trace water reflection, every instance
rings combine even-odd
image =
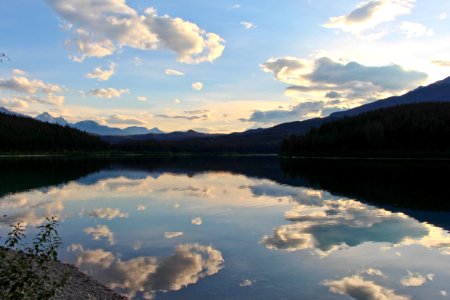
[[[173,254],[167,257],[156,257],[142,256],[127,260],[123,260],[112,253],[103,249],[85,250],[82,245],[72,244],[68,249],[76,254],[76,265],[79,269],[112,288],[120,291],[130,297],[134,297],[138,292],[142,293],[143,298],[148,299],[153,299],[153,292],[158,291],[177,291],[190,284],[194,284],[203,277],[213,275],[219,272],[223,265],[224,261],[221,252],[210,246],[204,246],[197,244],[182,244],[177,246]]]
[[[280,167],[277,161],[266,158],[233,158],[227,161],[221,158],[215,163],[194,160],[123,160],[107,162],[91,172],[74,172],[80,176],[69,180],[69,171],[57,182],[44,186],[40,183],[29,189],[30,185],[17,183],[10,192],[3,186],[4,195],[0,200],[0,235],[7,231],[7,225],[20,221],[39,226],[45,216],[54,215],[62,220],[61,231],[68,250],[61,257],[115,290],[134,298],[183,299],[209,298],[222,299],[275,299],[341,299],[343,295],[356,299],[427,299],[446,296],[450,270],[450,234],[430,219],[426,222],[415,217],[409,211],[395,210],[389,205],[375,205],[376,201],[342,193],[352,185],[334,187],[328,175],[308,174],[308,167],[294,174],[292,168]],[[450,213],[442,213],[447,219]],[[329,189],[321,188],[328,183]]]

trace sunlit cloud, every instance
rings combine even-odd
[[[30,79],[28,75],[25,71],[17,69],[12,70],[12,77],[8,79],[0,78],[0,90],[13,91],[23,95],[14,96],[2,102],[9,102],[15,106],[24,107],[28,104],[33,103],[39,103],[51,105],[62,105],[64,101],[64,96],[61,95],[64,91],[63,87],[56,84],[47,83],[38,79]]]
[[[193,218],[191,222],[193,225],[202,225],[203,222],[201,218],[199,217],[195,217],[197,218]]]
[[[201,91],[203,88],[203,83],[201,82],[196,82],[192,83],[192,89],[196,91]]]
[[[93,240],[97,240],[106,239],[111,246],[115,243],[114,234],[106,225],[98,225],[95,227],[90,227],[83,229],[84,232],[92,237]]]
[[[347,15],[339,16],[330,18],[324,26],[328,28],[339,29],[345,32],[349,32],[353,34],[359,35],[370,29],[372,29],[383,23],[395,20],[398,17],[402,15],[409,14],[415,6],[415,0],[370,0],[368,1],[364,1],[359,3],[356,8]]]
[[[167,15],[159,16],[154,8],[145,9],[144,14],[140,14],[123,0],[108,0],[98,6],[95,0],[69,0],[62,2],[55,0],[47,0],[48,4],[63,20],[72,25],[67,28],[72,36],[65,44],[76,50],[80,56],[73,56],[73,60],[81,61],[89,57],[103,57],[111,55],[126,47],[142,50],[171,49],[177,56],[177,61],[184,63],[192,63],[211,62],[221,56],[224,49],[224,40],[218,34],[207,32],[191,22],[178,18],[173,18]]]
[[[118,98],[122,96],[124,94],[129,93],[129,90],[127,89],[104,88],[103,88],[98,88],[100,89],[96,89],[90,90],[88,94],[91,94],[95,96],[95,97],[111,99],[114,98]]]
[[[145,96],[139,96],[137,97],[138,101],[143,102],[147,101],[149,99]]]
[[[218,273],[223,266],[224,261],[220,251],[210,246],[204,246],[196,244],[183,244],[176,247],[174,252],[171,256],[158,258],[145,256],[135,258],[128,260],[123,260],[112,253],[101,249],[91,250],[84,250],[81,246],[69,248],[76,254],[76,266],[80,269],[109,287],[115,289],[120,289],[126,292],[130,298],[136,295],[137,292],[144,292],[150,297],[155,291],[177,291],[189,285],[197,283],[202,278]]]
[[[121,212],[120,209],[104,208],[106,209],[96,209],[92,211],[89,215],[100,219],[106,219],[111,220],[117,218],[128,218],[128,213]]]
[[[183,232],[165,232],[164,235],[166,239],[171,239],[183,236]]]
[[[182,76],[185,74],[183,73],[180,71],[179,71],[172,69],[166,69],[165,72],[166,75],[173,76]]]
[[[408,274],[406,277],[402,278],[400,282],[402,286],[407,287],[418,287],[423,285],[428,281],[432,281],[435,275],[431,274],[423,275],[419,273],[413,273],[409,271],[408,270]]]
[[[406,22],[402,22],[400,26],[400,30],[405,34],[407,39],[417,38],[425,36],[432,36],[435,34],[433,30],[428,28],[424,25],[419,23],[414,22],[410,22],[404,21]]]
[[[244,28],[248,30],[255,29],[257,26],[253,23],[246,21],[242,21],[241,24]]]
[[[339,280],[327,280],[322,282],[322,284],[328,287],[331,292],[342,295],[345,295],[358,300],[409,300],[411,297],[396,294],[394,290],[379,285],[372,281],[368,281],[357,275],[353,275],[355,276],[345,277]]]
[[[87,74],[86,73],[86,77],[91,79],[95,79],[99,81],[106,81],[110,79],[115,73],[116,69],[116,64],[114,63],[110,63],[108,67],[108,69],[103,69],[99,67],[97,67],[91,72]]]
[[[239,284],[240,287],[250,287],[252,286],[254,282],[253,281],[249,279],[246,279],[241,282]]]

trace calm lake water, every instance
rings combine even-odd
[[[10,223],[21,221],[33,226],[41,224],[44,216],[58,216],[61,221],[60,230],[64,245],[59,259],[76,265],[79,269],[121,293],[136,299],[434,299],[447,299],[450,295],[450,198],[448,191],[450,163],[442,162],[281,161],[274,157],[208,158],[135,158],[114,159],[28,159],[0,160],[0,236],[4,236]]]

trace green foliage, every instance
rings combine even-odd
[[[300,136],[290,136],[283,141],[281,150],[282,154],[312,157],[334,156],[343,157],[446,157],[450,155],[450,109],[450,103],[420,103],[387,108],[369,112],[352,117],[348,117],[325,123],[318,128],[314,128],[304,135]]]
[[[54,152],[58,153],[72,151],[104,151],[109,149],[108,144],[104,142],[97,136],[91,135],[68,126],[62,126],[55,124],[46,123],[35,120],[31,118],[4,114],[0,113],[0,152],[26,152],[31,153]]]
[[[56,218],[51,218],[46,218],[46,222],[42,225],[37,227],[39,231],[32,241],[30,247],[23,243],[26,227],[20,223],[11,226],[11,230],[6,240],[4,248],[0,248],[0,299],[48,299],[52,297],[60,290],[64,287],[68,279],[68,272],[59,277],[53,276],[49,266],[51,262],[57,261],[57,251],[62,246],[62,242],[57,230],[58,222]]]

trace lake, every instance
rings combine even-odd
[[[225,157],[207,158],[185,157],[130,157],[121,158],[73,159],[56,158],[0,159],[0,236],[4,237],[9,224],[21,221],[34,228],[47,216],[57,216],[61,221],[59,229],[64,245],[59,254],[60,260],[76,265],[79,269],[120,293],[136,299],[439,299],[446,299],[450,292],[450,199],[448,192],[449,161],[280,160],[276,157]]]

